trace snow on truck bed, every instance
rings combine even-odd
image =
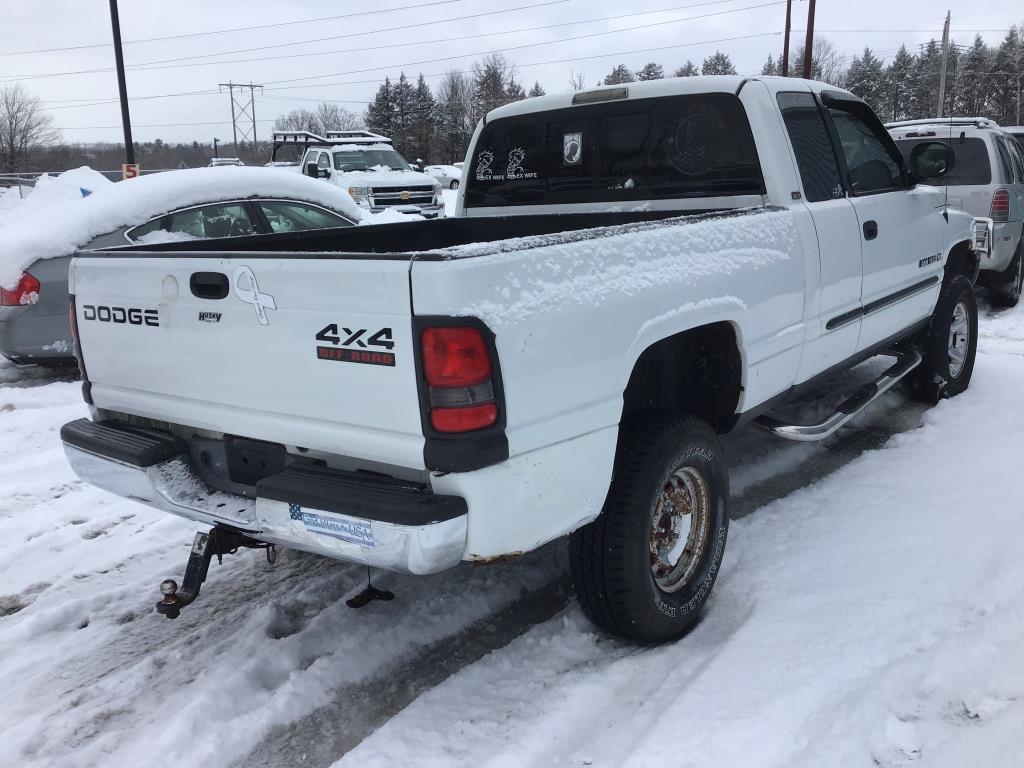
[[[335,186],[287,170],[255,167],[215,167],[178,170],[152,174],[104,186],[97,182],[89,197],[72,196],[53,201],[42,207],[33,205],[33,199],[42,189],[34,190],[20,207],[18,219],[0,228],[0,286],[12,288],[25,269],[38,259],[69,255],[95,238],[129,224],[139,224],[174,209],[198,204],[259,196],[273,196],[306,201],[337,210],[358,221],[364,214],[346,192]],[[78,169],[71,182],[76,183],[86,169]],[[23,219],[19,214],[23,208],[27,214]]]
[[[794,492],[773,492],[773,501],[733,524],[725,562],[705,619],[686,638],[658,648],[639,648],[599,635],[572,602],[516,639],[499,629],[515,606],[564,583],[563,549],[550,547],[516,562],[486,567],[465,566],[427,579],[380,573],[374,582],[397,593],[397,600],[351,612],[343,602],[363,586],[363,568],[285,551],[276,567],[250,551],[213,565],[201,598],[172,623],[152,612],[161,578],[180,577],[196,525],[82,484],[67,467],[56,432],[62,423],[86,414],[77,383],[39,383],[0,363],[0,525],[0,765],[28,768],[329,765],[350,748],[339,767],[414,766],[690,766],[696,768],[1020,768],[1024,747],[1024,486],[1018,480],[1024,447],[1024,310],[983,315],[978,358],[971,390],[924,413],[923,424]],[[840,446],[793,444],[747,434],[749,455],[734,476],[735,495],[758,473],[803,475],[806,467],[826,463]],[[844,434],[861,440],[858,424],[888,425],[912,407],[893,393],[875,405]],[[464,658],[466,643],[482,643],[492,653]]]

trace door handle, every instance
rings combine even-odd
[[[190,288],[193,295],[200,299],[218,300],[227,297],[229,290],[229,281],[226,274],[215,272],[197,272],[190,275]]]
[[[863,227],[864,238],[867,240],[872,240],[876,238],[878,234],[878,226],[877,222],[873,220],[864,222]]]

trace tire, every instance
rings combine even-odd
[[[570,563],[574,590],[583,611],[594,624],[611,633],[646,645],[678,638],[695,625],[717,577],[724,552],[728,528],[728,469],[718,437],[708,424],[694,417],[665,417],[643,421],[624,433],[620,443],[613,479],[602,513],[597,519],[570,536]],[[683,525],[690,529],[687,541],[700,549],[693,558],[680,557],[676,569],[665,572],[666,563],[671,566],[672,531],[664,526],[655,531],[654,517],[657,512],[660,522],[671,521],[673,505],[666,499],[671,480],[677,491],[677,503],[689,499],[690,514],[679,514],[680,528],[675,531],[675,546],[680,546]],[[663,557],[656,562],[661,576],[656,579],[653,547],[658,546]]]
[[[922,361],[914,374],[913,393],[920,400],[936,404],[940,399],[956,396],[968,388],[973,371],[977,347],[978,325],[977,305],[972,284],[966,277],[956,276],[944,284],[930,322],[921,341]],[[965,340],[962,333],[956,344],[964,350],[962,360],[950,353],[953,345],[954,324],[967,335]]]
[[[457,180],[452,180],[450,183],[449,188],[452,190],[457,190],[459,187],[459,181]]]
[[[1024,240],[1022,240],[1015,256],[1009,267],[1003,273],[998,273],[990,280],[990,302],[993,306],[1003,308],[1010,308],[1017,305],[1024,289]]]

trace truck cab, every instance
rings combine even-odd
[[[302,151],[298,172],[327,181],[346,190],[361,207],[373,213],[392,211],[404,214],[417,214],[429,219],[445,215],[440,184],[432,177],[412,167],[394,148],[390,138],[364,130],[328,131],[324,137],[305,131],[274,131],[274,162],[281,147],[298,146]]]

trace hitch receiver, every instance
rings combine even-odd
[[[170,619],[178,618],[181,609],[191,603],[198,597],[202,584],[206,580],[210,563],[214,556],[221,562],[224,554],[234,554],[240,548],[266,549],[268,561],[272,563],[276,560],[276,551],[274,545],[261,542],[233,529],[215,527],[207,533],[197,532],[191,550],[181,587],[172,579],[164,580],[159,586],[164,599],[155,604],[157,612]]]

